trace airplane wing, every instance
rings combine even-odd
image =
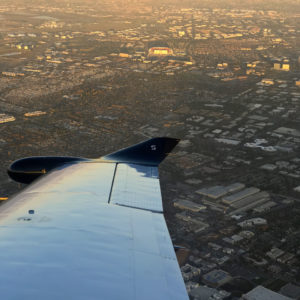
[[[188,299],[184,284],[163,214],[162,202],[158,174],[158,164],[179,141],[167,138],[156,138],[96,160],[89,160],[60,166],[33,183],[0,207],[0,297],[7,300],[14,299],[52,299],[88,300],[101,299],[105,300],[136,299],[141,300],[152,299]]]

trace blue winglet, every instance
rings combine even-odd
[[[123,149],[107,155],[100,159],[108,160],[116,162],[129,163],[134,163],[138,164],[147,165],[158,166],[173,149],[177,145],[180,140],[172,138],[164,137],[157,137]]]

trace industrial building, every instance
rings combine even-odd
[[[300,192],[300,186],[298,186],[294,188],[294,191],[299,192]]]
[[[273,131],[276,133],[286,135],[291,135],[296,137],[300,137],[300,131],[296,129],[283,127],[280,127]]]
[[[0,114],[0,123],[3,123],[15,121],[15,117],[7,115],[8,114]]]
[[[237,182],[225,187],[229,194],[230,193],[234,193],[239,191],[243,189],[244,187],[245,189],[245,184]]]
[[[246,300],[292,300],[292,298],[287,297],[273,291],[262,286],[257,286],[249,292],[247,294],[243,295],[241,299]]]
[[[240,208],[244,207],[250,204],[256,203],[258,201],[262,199],[265,199],[265,203],[269,198],[270,197],[268,193],[264,191],[251,195],[236,201],[232,203],[231,204],[232,207],[237,209]]]
[[[200,269],[190,265],[191,264],[187,264],[182,267],[181,268],[182,275],[184,279],[185,282],[192,280],[199,279],[200,273],[201,275],[201,271]]]
[[[39,111],[32,111],[34,112],[29,112],[24,114],[25,117],[29,117],[38,116],[45,115],[46,113],[47,112]]]
[[[290,64],[286,63],[281,63],[283,64],[279,63],[274,63],[274,70],[285,71],[290,71]]]
[[[250,238],[254,237],[255,234],[251,231],[243,230],[245,231],[241,231],[239,234],[240,236],[247,239],[252,239]]]
[[[232,245],[236,244],[243,240],[245,238],[240,235],[234,235],[230,237],[225,237],[224,236],[223,241],[228,243]]]
[[[273,207],[277,205],[277,203],[273,201],[269,201],[261,205],[254,208],[253,211],[257,213],[261,213],[269,210]]]
[[[254,187],[250,187],[243,190],[234,194],[224,197],[223,196],[222,202],[226,203],[226,204],[230,205],[235,202],[251,195],[258,193],[261,190],[259,189]]]
[[[203,203],[213,209],[227,213],[232,216],[252,210],[258,213],[264,212],[269,210],[273,207],[277,205],[277,203],[273,201],[270,201],[270,196],[268,192],[264,191],[260,191],[260,189],[255,187],[251,187],[245,188],[245,184],[237,182],[227,186],[218,185],[206,188],[201,189],[196,191],[196,193],[204,197],[201,199]]]
[[[198,233],[208,228],[209,226],[208,224],[203,222],[198,218],[192,218],[191,216],[187,215],[186,216],[186,212],[181,212],[183,213],[178,213],[175,215],[178,219],[183,221],[186,222],[186,226],[189,231],[191,231],[194,233]]]
[[[267,225],[267,220],[262,218],[252,218],[254,219],[249,219],[244,221],[237,224],[238,225],[243,228],[245,228],[257,226]]]
[[[224,186],[220,186],[219,185],[211,187],[207,188],[204,188],[197,191],[195,192],[198,194],[208,197],[212,199],[217,199],[227,194],[227,192],[228,191],[224,190]]]
[[[230,215],[234,215],[246,212],[250,210],[253,210],[257,208],[262,206],[263,205],[269,200],[269,197],[261,197],[252,201],[251,198],[249,196],[250,200],[247,200],[248,203],[245,204],[240,206],[240,207],[231,212],[230,211]],[[266,206],[266,208],[262,207],[261,210],[264,211],[268,209]],[[244,200],[243,198],[242,200]]]
[[[219,287],[224,284],[230,281],[231,281],[232,277],[226,272],[220,269],[216,269],[208,273],[203,276],[203,282],[208,285],[215,288]]]
[[[150,56],[173,56],[173,50],[171,48],[167,47],[153,47],[149,49],[148,54]]]
[[[265,254],[268,256],[268,257],[274,260],[275,260],[279,257],[284,254],[284,251],[278,248],[275,247],[273,248]]]
[[[216,289],[207,287],[208,286],[199,286],[191,291],[190,294],[189,293],[191,299],[198,300],[218,299],[221,300],[226,298],[230,296],[230,293],[224,290],[220,290],[220,291]]]
[[[207,188],[204,188],[197,191],[195,192],[201,195],[205,196],[212,199],[217,199],[226,195],[229,193],[232,193],[237,192],[243,189],[246,186],[242,183],[233,183],[233,184],[226,186],[224,186],[218,185]]]
[[[198,212],[206,209],[206,206],[200,205],[194,202],[187,200],[179,200],[174,203],[174,207],[180,208],[181,209],[188,210],[194,212]]]
[[[285,285],[280,289],[280,292],[281,294],[294,299],[299,300],[300,298],[300,287],[291,283],[289,283]]]

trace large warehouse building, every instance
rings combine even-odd
[[[173,50],[171,48],[165,47],[153,47],[149,49],[148,55],[151,56],[172,56],[173,54]]]

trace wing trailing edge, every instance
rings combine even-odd
[[[158,166],[168,155],[179,142],[181,140],[167,137],[156,137],[158,138],[153,138],[135,145],[125,148],[105,156],[101,157],[101,159],[115,162],[120,163],[130,163],[137,164],[154,166]]]

